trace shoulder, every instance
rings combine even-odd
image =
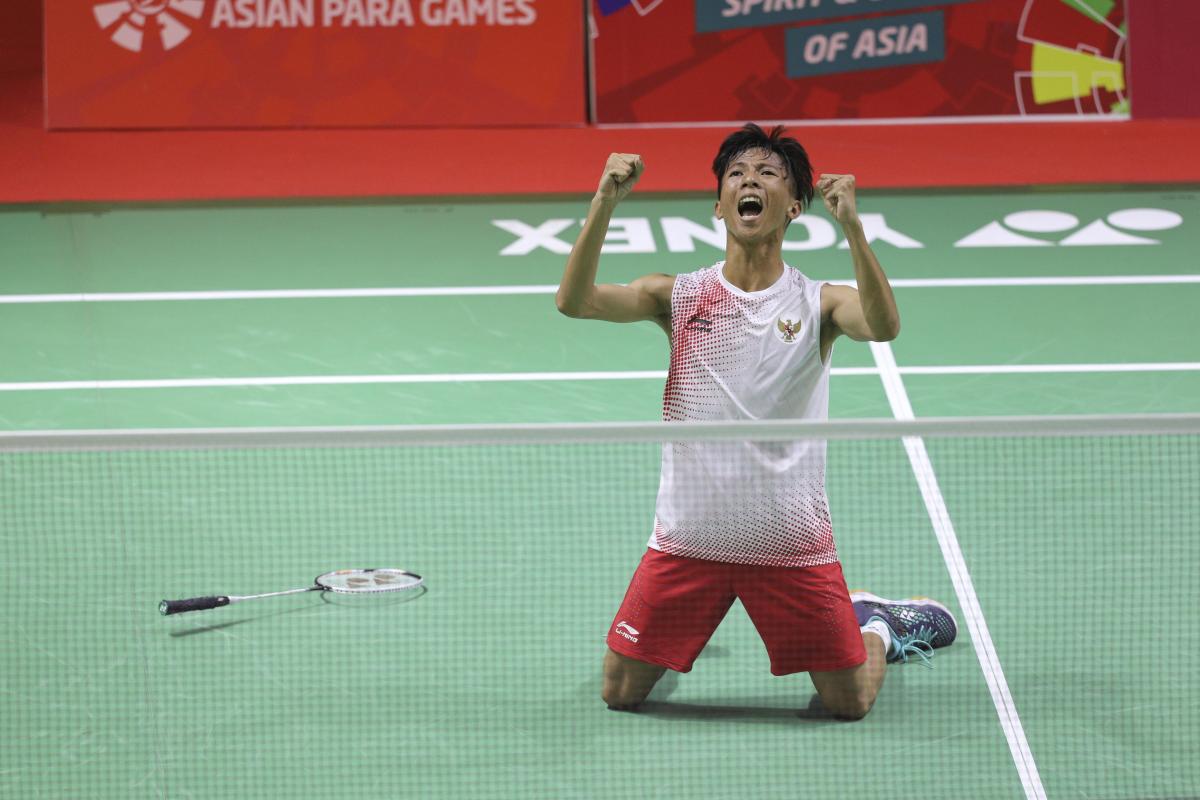
[[[635,291],[642,299],[643,303],[649,302],[642,307],[662,324],[662,319],[669,319],[676,276],[669,275],[664,273],[652,273],[640,277],[630,282],[629,288]]]
[[[632,288],[649,293],[657,298],[665,298],[669,301],[677,276],[661,273],[651,273],[640,277],[632,281],[629,285]]]
[[[787,296],[792,297],[800,297],[805,305],[811,309],[811,313],[817,313],[818,307],[823,317],[827,303],[833,303],[838,301],[837,292],[827,296],[827,289],[832,285],[827,282],[810,278],[798,269],[789,265],[785,264],[785,268],[788,279]]]
[[[724,262],[719,263],[690,272],[671,275],[660,273],[656,273],[643,276],[630,284],[649,291],[656,291],[664,294],[669,301],[673,291],[677,288],[682,292],[694,291],[702,288],[709,284],[720,282],[720,269]]]
[[[838,313],[838,309],[845,306],[858,305],[858,289],[850,287],[843,283],[821,283],[821,316],[822,324],[833,324],[834,314]]]
[[[824,282],[820,284],[821,309],[822,317],[828,316],[834,309],[847,302],[854,302],[858,295],[857,289],[847,285]]]
[[[721,271],[724,261],[703,268],[676,276],[678,285],[684,288],[688,287],[699,288],[712,284],[719,284]]]

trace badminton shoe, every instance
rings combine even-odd
[[[863,591],[851,592],[851,598],[860,628],[876,618],[889,628],[891,635],[891,644],[887,653],[887,662],[906,662],[910,656],[916,655],[927,665],[935,649],[950,645],[956,638],[958,627],[955,617],[945,606],[928,598],[912,598],[901,600],[888,600]]]

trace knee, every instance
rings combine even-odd
[[[633,691],[617,682],[606,681],[601,692],[601,697],[610,710],[632,711],[637,709],[645,699],[649,692],[639,692]]]
[[[875,699],[873,695],[865,693],[858,694],[845,697],[830,705],[829,710],[836,718],[845,721],[857,721],[866,717],[872,708]]]
[[[661,667],[622,656],[610,650],[606,654],[603,664],[601,697],[610,709],[631,711],[636,709],[646,698],[665,669]]]

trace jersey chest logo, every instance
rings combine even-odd
[[[798,318],[794,321],[789,318],[780,317],[777,321],[777,335],[780,340],[786,343],[794,343],[801,330],[802,321]]]

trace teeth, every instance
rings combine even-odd
[[[761,209],[762,205],[761,201],[756,197],[750,196],[745,196],[738,201],[738,207],[739,211],[745,209],[749,206],[752,206]]]

